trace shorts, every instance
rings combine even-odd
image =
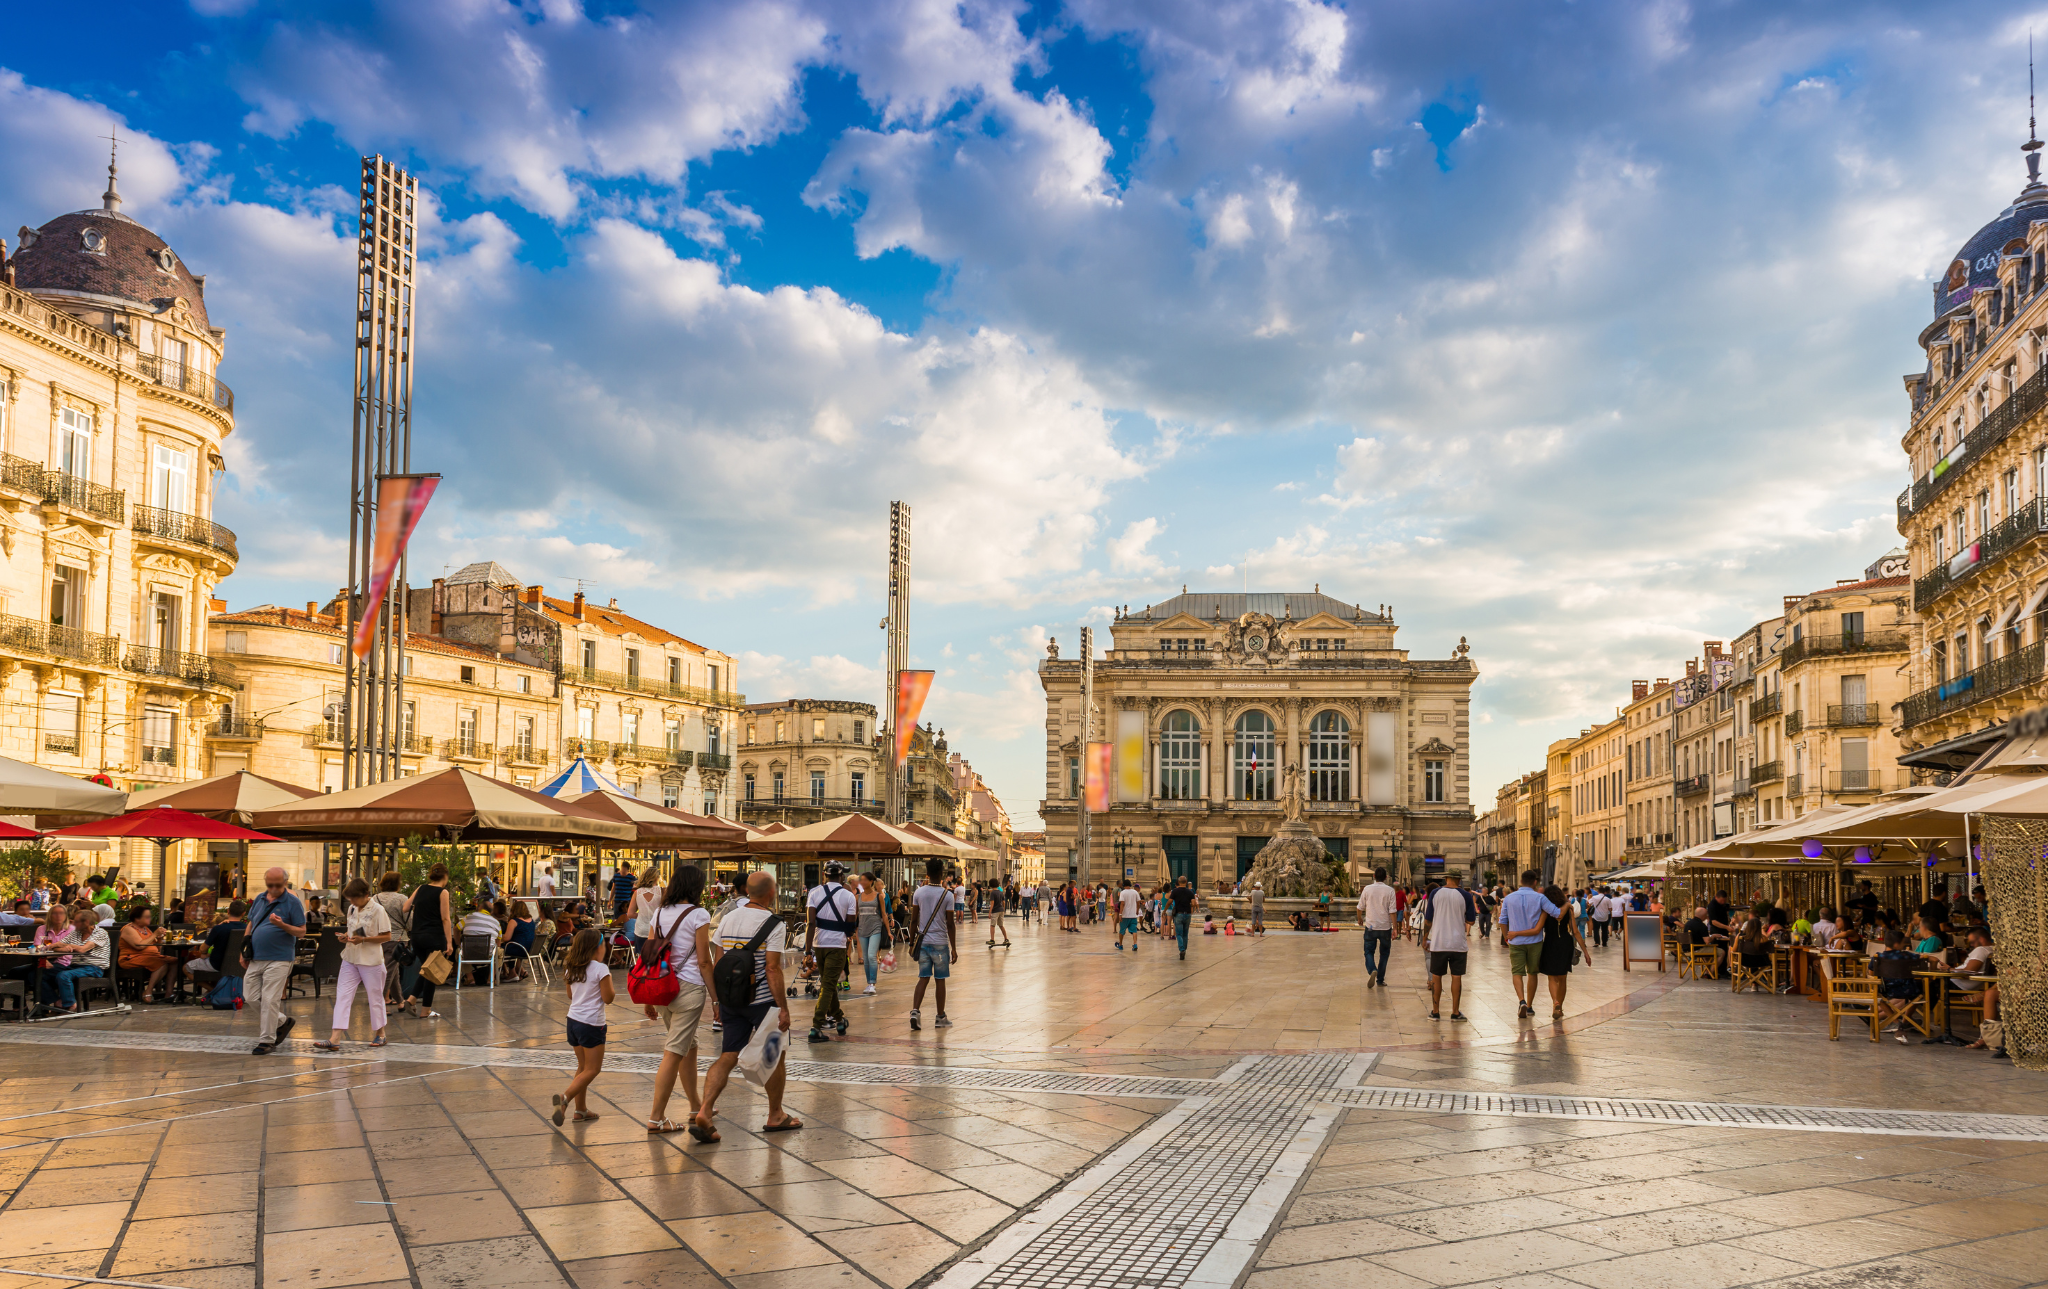
[[[1432,951],[1430,953],[1429,975],[1434,976],[1441,976],[1447,973],[1456,977],[1461,977],[1465,974],[1467,959],[1467,951]]]
[[[706,989],[702,985],[683,983],[677,996],[668,1006],[660,1009],[662,1020],[667,1032],[663,1045],[664,1052],[681,1056],[699,1045],[699,1032],[707,996]]]
[[[606,1046],[608,1025],[593,1025],[570,1018],[566,1023],[568,1044],[573,1048],[593,1048]]]
[[[1518,976],[1540,974],[1541,953],[1543,946],[1542,941],[1528,944],[1509,944],[1511,973]]]
[[[1138,930],[1138,919],[1135,917],[1126,917],[1121,920],[1121,930],[1125,933],[1136,934]]]
[[[949,978],[950,958],[950,945],[932,945],[921,945],[918,951],[919,979],[931,979],[944,980]]]
[[[745,1049],[754,1032],[775,1007],[775,1002],[752,1003],[736,1016],[727,1009],[723,1014],[721,1053],[739,1053]]]

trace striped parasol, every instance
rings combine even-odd
[[[598,773],[584,757],[578,756],[559,776],[537,789],[541,794],[552,797],[571,797],[598,791],[607,791],[628,796],[634,796],[618,783]]]

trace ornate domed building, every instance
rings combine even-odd
[[[2023,144],[2028,179],[2013,203],[1965,241],[1934,286],[1934,319],[1917,338],[1926,355],[1925,369],[1905,376],[1911,419],[1903,440],[1913,481],[1897,500],[1898,531],[1907,539],[1919,625],[1910,661],[1914,691],[1892,714],[1904,747],[1903,765],[1936,772],[1966,766],[1998,735],[1991,732],[2017,712],[2048,700],[2043,680],[2044,639],[2048,639],[2048,490],[2048,376],[2043,367],[2048,319],[2048,186],[2040,180],[2041,141]]]
[[[0,239],[0,599],[0,693],[9,717],[0,727],[0,753],[80,775],[104,773],[123,788],[197,776],[207,736],[237,737],[234,691],[205,655],[207,601],[238,559],[234,534],[211,521],[214,481],[224,466],[221,445],[234,428],[232,392],[217,377],[225,334],[208,319],[203,282],[161,237],[123,213],[112,164],[101,205],[21,228],[13,252]],[[132,876],[154,876],[155,847],[144,845],[125,866]]]

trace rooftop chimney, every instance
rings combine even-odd
[[[534,584],[526,588],[526,599],[528,604],[539,607],[543,601],[543,588],[541,584]]]
[[[1654,684],[1653,692],[1661,691],[1670,687],[1670,682],[1668,678],[1657,678]]]
[[[319,607],[316,601],[308,601],[306,604],[306,611],[309,616],[318,616]]]
[[[1723,641],[1704,641],[1703,646],[1703,652],[1709,657],[1716,657],[1722,654],[1724,649]]]
[[[617,610],[618,608],[616,597],[613,597],[608,600],[608,608],[612,610]]]
[[[1640,700],[1646,698],[1649,692],[1649,682],[1645,680],[1632,680],[1632,700]]]
[[[1788,595],[1783,597],[1783,605],[1782,612],[1787,616],[1791,615],[1805,597],[1801,595]]]
[[[1697,659],[1688,659],[1686,665],[1686,676],[1692,677],[1697,675],[1699,664]]]
[[[574,594],[572,604],[572,614],[575,619],[584,620],[586,599],[585,594],[580,590]]]

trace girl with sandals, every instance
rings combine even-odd
[[[610,969],[604,962],[604,937],[595,927],[585,927],[576,934],[564,963],[564,979],[569,999],[566,1037],[577,1059],[577,1070],[566,1090],[553,1096],[552,1122],[561,1126],[573,1103],[575,1122],[595,1121],[600,1115],[589,1110],[585,1093],[601,1070],[607,1037],[606,1009],[615,999]]]

